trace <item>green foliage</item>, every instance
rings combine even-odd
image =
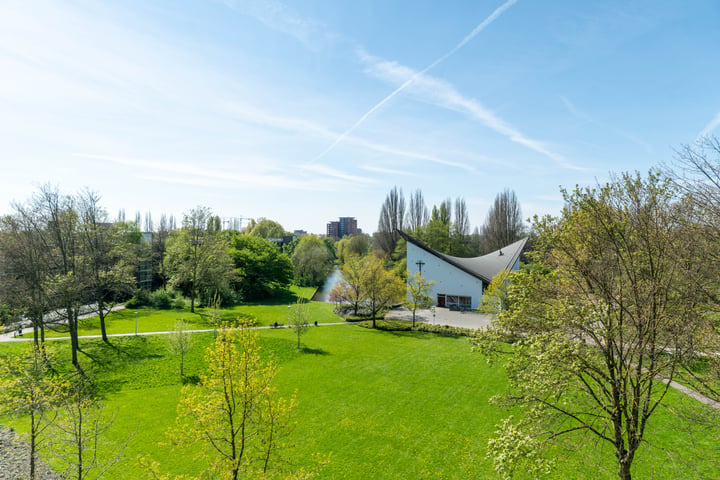
[[[297,303],[289,308],[289,325],[295,332],[297,336],[297,348],[300,349],[300,338],[310,327],[310,313],[309,306],[306,300],[302,298],[298,298]]]
[[[126,308],[134,309],[147,306],[152,306],[152,302],[150,296],[150,291],[146,289],[142,289],[138,288],[135,291],[131,299],[125,303]]]
[[[326,243],[316,236],[310,235],[304,235],[300,240],[294,251],[292,258],[295,274],[295,283],[300,286],[320,286],[324,283],[332,268],[333,262],[333,258]]]
[[[269,298],[278,289],[286,287],[290,284],[293,278],[293,266],[288,256],[280,252],[279,248],[274,244],[261,238],[232,232],[230,236],[230,247],[229,252],[234,264],[236,276],[232,283],[233,287],[238,291],[244,301],[252,301]]]
[[[213,346],[206,348],[205,359],[208,365],[207,373],[202,375],[200,385],[183,387],[178,407],[178,414],[175,427],[167,433],[176,445],[202,445],[202,459],[210,473],[220,478],[236,480],[240,477],[264,475],[277,461],[278,453],[288,432],[288,417],[295,404],[294,398],[289,401],[279,398],[273,381],[276,374],[275,363],[263,361],[260,355],[256,333],[248,329],[221,331]]]
[[[255,237],[264,239],[275,238],[282,238],[285,234],[284,228],[277,222],[266,219],[261,219],[247,234]]]
[[[496,275],[488,286],[483,294],[482,301],[478,311],[483,313],[494,314],[496,315],[503,311],[508,309],[510,300],[508,293],[508,284],[510,273],[508,270],[503,270]]]
[[[367,234],[355,234],[357,235],[347,236],[336,242],[335,247],[340,264],[344,263],[349,256],[359,256],[361,257],[367,255],[370,251],[370,240]]]
[[[203,207],[197,207],[184,216],[182,229],[172,232],[168,240],[165,261],[166,269],[170,276],[170,284],[174,287],[179,289],[190,298],[190,309],[194,313],[195,301],[202,292],[213,292],[221,287],[226,285],[232,275],[232,261],[228,253],[228,245],[227,238],[219,232],[209,231],[207,227],[212,217],[210,210]]]
[[[505,285],[505,303],[492,327],[477,336],[477,347],[491,358],[498,358],[493,348],[504,348],[500,342],[514,337],[513,354],[505,364],[509,381],[508,393],[497,400],[504,405],[523,407],[522,431],[541,437],[531,445],[547,447],[565,435],[608,443],[621,479],[629,479],[632,464],[653,424],[649,420],[665,402],[669,386],[657,378],[672,379],[687,359],[717,351],[716,336],[707,320],[701,292],[712,289],[714,270],[709,270],[703,236],[692,223],[693,213],[688,204],[677,197],[669,181],[652,172],[646,177],[626,174],[599,188],[564,192],[566,205],[561,219],[535,219],[538,236],[537,249],[531,257],[536,267],[511,274]],[[495,446],[510,445],[517,434],[511,432],[510,441],[499,439]],[[521,457],[510,452],[506,458],[510,461]],[[582,438],[574,432],[588,433]]]
[[[157,290],[150,294],[150,304],[155,308],[163,310],[169,310],[172,306],[172,300],[170,296],[166,291],[162,290]],[[128,308],[134,308],[133,306]]]
[[[427,295],[430,291],[435,282],[426,280],[418,271],[407,278],[407,293],[405,305],[412,311],[412,318],[413,328],[415,325],[416,315],[416,311],[422,308],[426,308],[430,306],[432,302],[432,298]]]

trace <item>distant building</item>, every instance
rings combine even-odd
[[[340,217],[338,221],[332,221],[327,224],[327,228],[326,235],[337,240],[349,235],[354,235],[358,233],[357,222],[356,218],[352,217]]]

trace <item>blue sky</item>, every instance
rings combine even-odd
[[[560,186],[589,185],[606,180],[610,171],[645,170],[673,159],[675,150],[705,134],[720,134],[720,4],[716,1],[438,1],[338,0],[310,1],[71,1],[1,0],[0,11],[0,212],[9,213],[12,200],[26,201],[40,185],[50,182],[69,194],[87,187],[102,193],[103,203],[113,218],[121,207],[133,218],[136,210],[179,215],[197,205],[209,206],[220,216],[277,219],[287,230],[302,229],[323,234],[327,222],[341,216],[355,216],[366,233],[376,230],[379,209],[388,191],[397,184],[407,194],[420,187],[430,207],[446,198],[465,197],[473,226],[481,225],[495,195],[507,187],[516,191],[525,217],[561,211]]]

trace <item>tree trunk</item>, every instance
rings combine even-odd
[[[98,300],[97,304],[98,308],[98,314],[100,323],[102,338],[104,342],[109,344],[109,340],[108,340],[105,321],[104,304],[103,300]]]
[[[33,480],[35,479],[35,458],[36,442],[36,438],[37,434],[35,426],[35,413],[33,409],[30,414],[31,418],[31,427],[30,450],[30,479]]]
[[[630,473],[631,462],[622,460],[619,463],[619,467],[618,474],[620,479],[623,480],[631,480],[631,471]]]

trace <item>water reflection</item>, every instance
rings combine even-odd
[[[335,269],[331,272],[323,286],[319,289],[317,291],[313,297],[314,301],[328,302],[328,298],[329,294],[334,286],[342,281],[342,274],[336,266]]]

